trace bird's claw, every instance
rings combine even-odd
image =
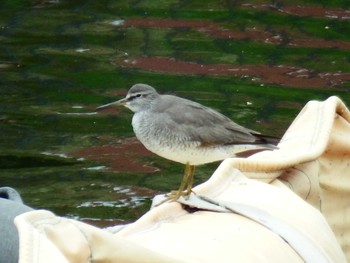
[[[191,190],[190,188],[189,190],[181,191],[177,191],[179,190],[175,191],[175,190],[170,192],[171,193],[166,194],[166,199],[169,201],[177,201],[180,197],[184,197],[185,198],[189,196],[192,191]]]

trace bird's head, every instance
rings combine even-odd
[[[101,106],[96,109],[98,110],[103,109],[114,105],[119,106],[124,106],[128,108],[134,112],[138,112],[149,109],[149,108],[152,104],[152,100],[153,102],[159,95],[156,90],[152,87],[148,85],[144,84],[136,84],[131,87],[126,96],[126,97],[120,100],[107,104]]]

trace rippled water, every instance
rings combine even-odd
[[[350,8],[347,1],[331,1],[319,6],[315,0],[313,9],[304,8],[292,11],[304,2],[285,2],[280,6],[266,7],[271,2],[191,1],[116,1],[24,1],[2,0],[0,7],[0,184],[17,188],[27,203],[36,208],[48,209],[58,214],[105,225],[134,220],[148,210],[152,195],[177,188],[184,166],[167,161],[148,153],[132,138],[131,113],[124,108],[96,114],[95,107],[122,97],[130,86],[139,82],[151,84],[161,92],[175,94],[195,100],[218,110],[241,124],[268,134],[280,136],[306,102],[313,99],[323,100],[332,95],[338,95],[349,105],[350,56],[349,37],[350,27],[346,10]],[[197,183],[204,182],[219,164],[211,164],[198,168],[196,176]]]

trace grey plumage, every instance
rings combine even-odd
[[[276,138],[264,136],[254,131],[241,126],[222,114],[198,103],[186,99],[171,95],[159,95],[153,87],[143,84],[135,84],[129,91],[126,100],[131,103],[137,99],[142,107],[138,109],[131,109],[136,113],[142,111],[147,110],[153,121],[158,123],[159,127],[166,127],[170,132],[175,134],[180,137],[187,138],[187,141],[200,142],[201,146],[239,144],[263,144],[276,143]],[[141,100],[145,102],[141,105]]]

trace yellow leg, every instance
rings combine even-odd
[[[185,195],[189,195],[190,194],[192,189],[194,176],[195,170],[195,166],[191,165],[189,165],[189,171],[187,183],[187,187],[185,193]]]
[[[194,174],[195,170],[195,166],[191,165],[187,163],[185,167],[185,169],[182,181],[178,190],[176,191],[171,191],[171,193],[167,195],[168,199],[174,201],[175,201],[181,196],[188,196],[191,192],[192,187],[193,183]]]

